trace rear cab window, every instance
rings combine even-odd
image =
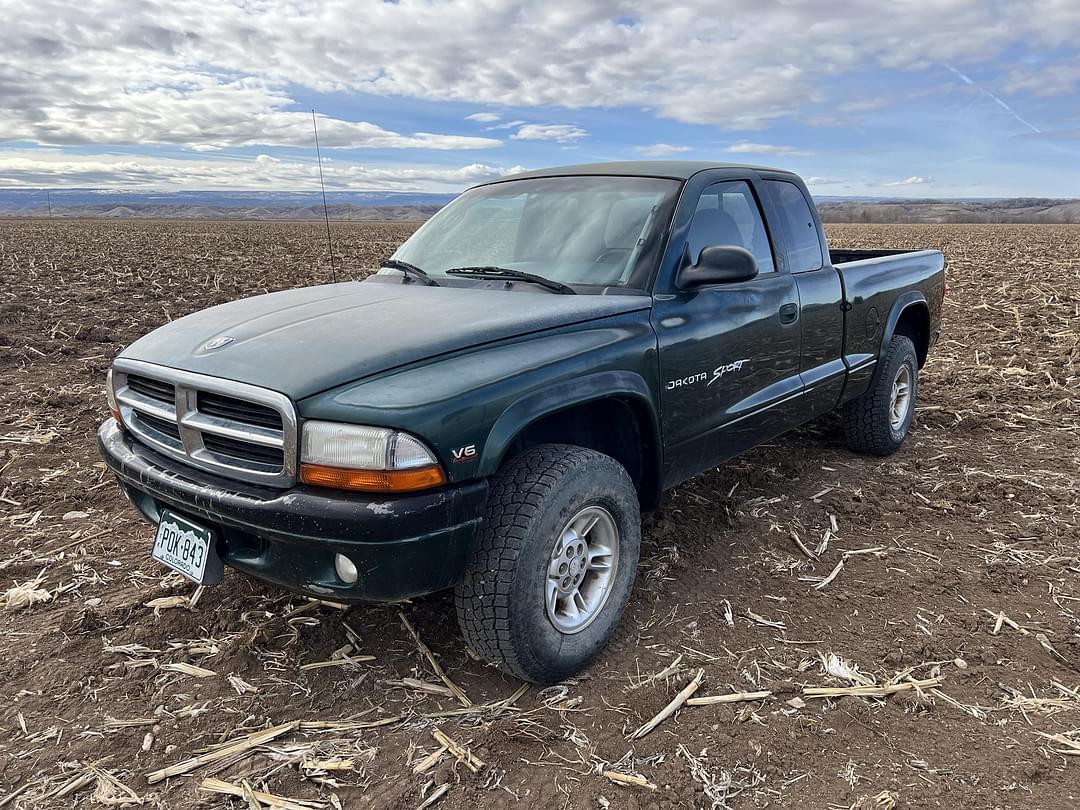
[[[823,266],[821,243],[813,213],[801,189],[793,183],[779,180],[766,180],[765,183],[772,195],[775,208],[785,232],[785,248],[789,271],[793,273],[807,272],[819,269]]]

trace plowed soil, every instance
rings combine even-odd
[[[148,559],[153,529],[136,516],[98,460],[93,433],[106,414],[102,385],[109,362],[124,345],[171,318],[236,297],[330,280],[324,241],[316,224],[22,221],[0,226],[0,807],[41,808],[141,805],[175,808],[256,806],[203,789],[210,778],[291,798],[297,807],[496,809],[522,801],[535,808],[890,807],[1074,808],[1080,805],[1080,226],[829,226],[835,246],[941,248],[947,253],[945,333],[922,374],[917,425],[902,450],[888,459],[857,456],[845,450],[837,417],[822,419],[678,488],[647,518],[638,585],[614,644],[579,677],[548,691],[529,686],[512,704],[504,703],[522,684],[469,657],[446,594],[403,604],[338,610],[227,572],[224,584],[201,593]],[[409,224],[338,225],[335,244],[347,276],[359,277],[411,232]],[[268,727],[299,722],[263,744],[158,782],[146,775]],[[701,673],[700,696],[769,691],[767,698],[684,707],[640,739],[627,739]],[[403,614],[474,706],[468,710],[448,695],[402,621]],[[413,768],[440,746],[432,731],[441,730],[482,762],[476,773],[449,753],[419,774]],[[890,697],[816,696],[804,689],[901,684]],[[367,661],[344,663],[339,651],[349,643]],[[616,784],[604,772],[629,775],[644,785]]]

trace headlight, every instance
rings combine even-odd
[[[407,434],[388,429],[309,420],[302,427],[300,478],[306,484],[341,489],[375,492],[409,492],[438,486],[446,482],[446,477],[434,454],[419,440]]]
[[[105,389],[106,389],[106,396],[110,412],[118,425],[121,424],[121,417],[119,407],[115,397],[113,386],[113,373],[111,367],[107,374]]]

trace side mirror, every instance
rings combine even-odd
[[[757,276],[758,270],[754,256],[745,248],[733,245],[712,245],[702,249],[696,264],[683,267],[677,275],[676,286],[683,291],[709,285],[748,281]]]

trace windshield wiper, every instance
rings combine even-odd
[[[404,275],[403,282],[407,280],[412,280],[419,281],[428,286],[440,286],[436,281],[429,276],[427,272],[416,266],[410,263],[391,258],[381,262],[380,268],[385,268],[396,269],[402,271]]]
[[[577,294],[576,290],[566,284],[531,273],[495,266],[472,266],[468,267],[451,268],[444,272],[448,275],[458,275],[491,279],[510,279],[533,283],[563,294]]]

